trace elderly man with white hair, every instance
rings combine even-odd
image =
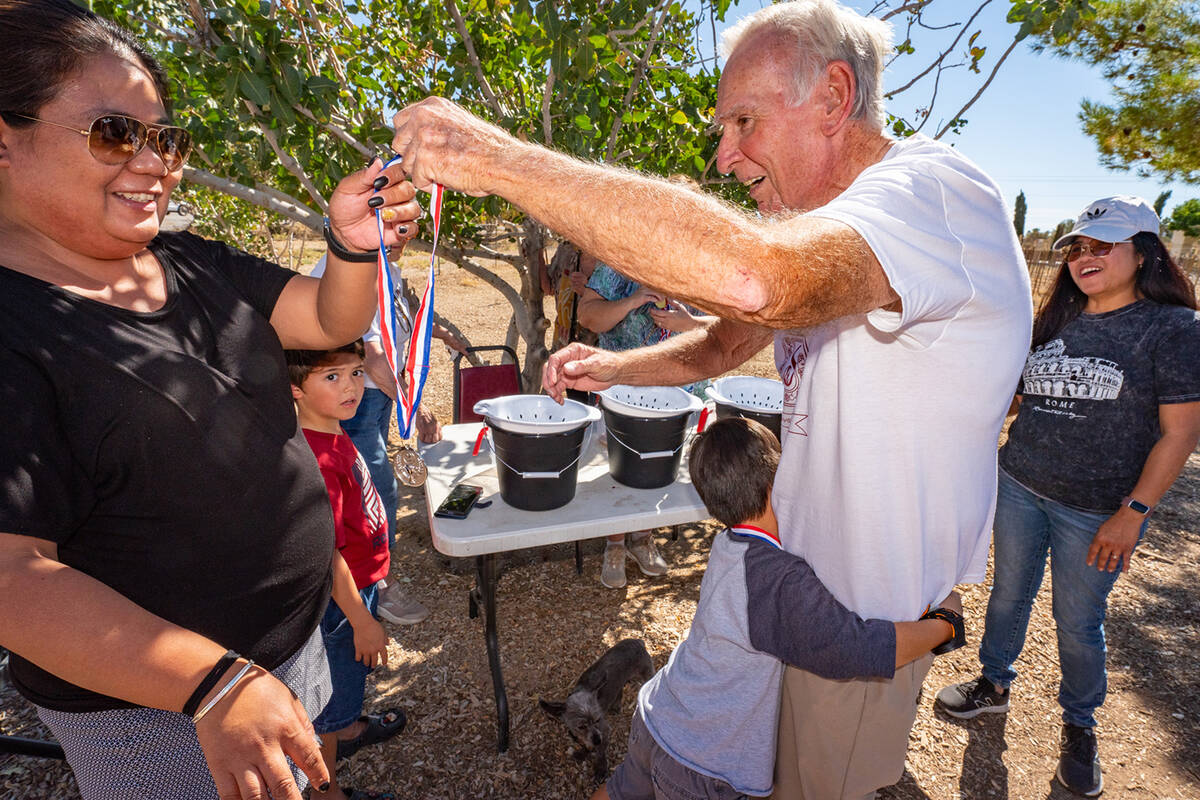
[[[897,141],[883,131],[881,72],[891,44],[889,27],[830,0],[796,0],[757,11],[728,31],[715,111],[723,130],[716,165],[745,184],[761,213],[756,216],[662,180],[574,159],[517,139],[436,97],[399,111],[393,144],[418,188],[437,182],[457,191],[501,196],[639,282],[719,316],[718,322],[651,347],[611,354],[575,343],[551,356],[543,385],[556,398],[569,387],[594,391],[612,384],[684,384],[733,370],[772,341],[785,392],[781,460],[772,498],[784,548],[805,558],[839,601],[865,618],[914,620],[958,583],[983,580],[996,493],[996,442],[1030,339],[1032,312],[1027,274],[1001,192],[990,178],[956,150],[920,135]],[[864,798],[901,777],[907,738],[930,657],[898,670],[892,680],[830,681],[791,667],[785,675],[779,730],[775,796],[792,799]]]

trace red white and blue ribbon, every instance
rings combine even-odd
[[[397,311],[396,292],[384,238],[382,207],[375,210],[379,235],[378,272],[376,282],[377,300],[380,311],[381,342],[387,362],[394,378],[397,398],[396,409],[399,432],[403,439],[411,437],[414,417],[420,403],[429,368],[433,318],[436,256],[444,190],[443,185],[435,184],[431,196],[431,212],[433,224],[433,250],[431,254],[426,287],[415,316],[409,319],[407,304],[403,304],[399,317]],[[407,354],[402,368],[399,362],[401,337],[405,331],[409,331]],[[398,156],[385,163],[384,168],[400,161],[402,157]],[[404,384],[410,388],[405,393]]]
[[[759,539],[769,543],[778,549],[782,549],[782,545],[778,536],[755,526],[737,526],[729,528],[729,531],[740,535]]]

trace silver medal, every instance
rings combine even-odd
[[[420,487],[425,483],[427,476],[427,466],[416,450],[407,445],[402,445],[393,458],[394,470],[398,480],[405,485],[411,487]]]

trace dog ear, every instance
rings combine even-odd
[[[539,698],[539,705],[543,712],[553,718],[561,721],[566,705],[564,702],[550,702]]]

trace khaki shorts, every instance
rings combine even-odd
[[[930,654],[898,669],[892,680],[873,679],[834,681],[821,678],[811,673],[788,666],[785,671],[777,750],[773,799],[779,800],[858,800],[871,797],[877,789],[896,783],[903,774],[908,735],[916,716],[922,684],[933,660]]]

